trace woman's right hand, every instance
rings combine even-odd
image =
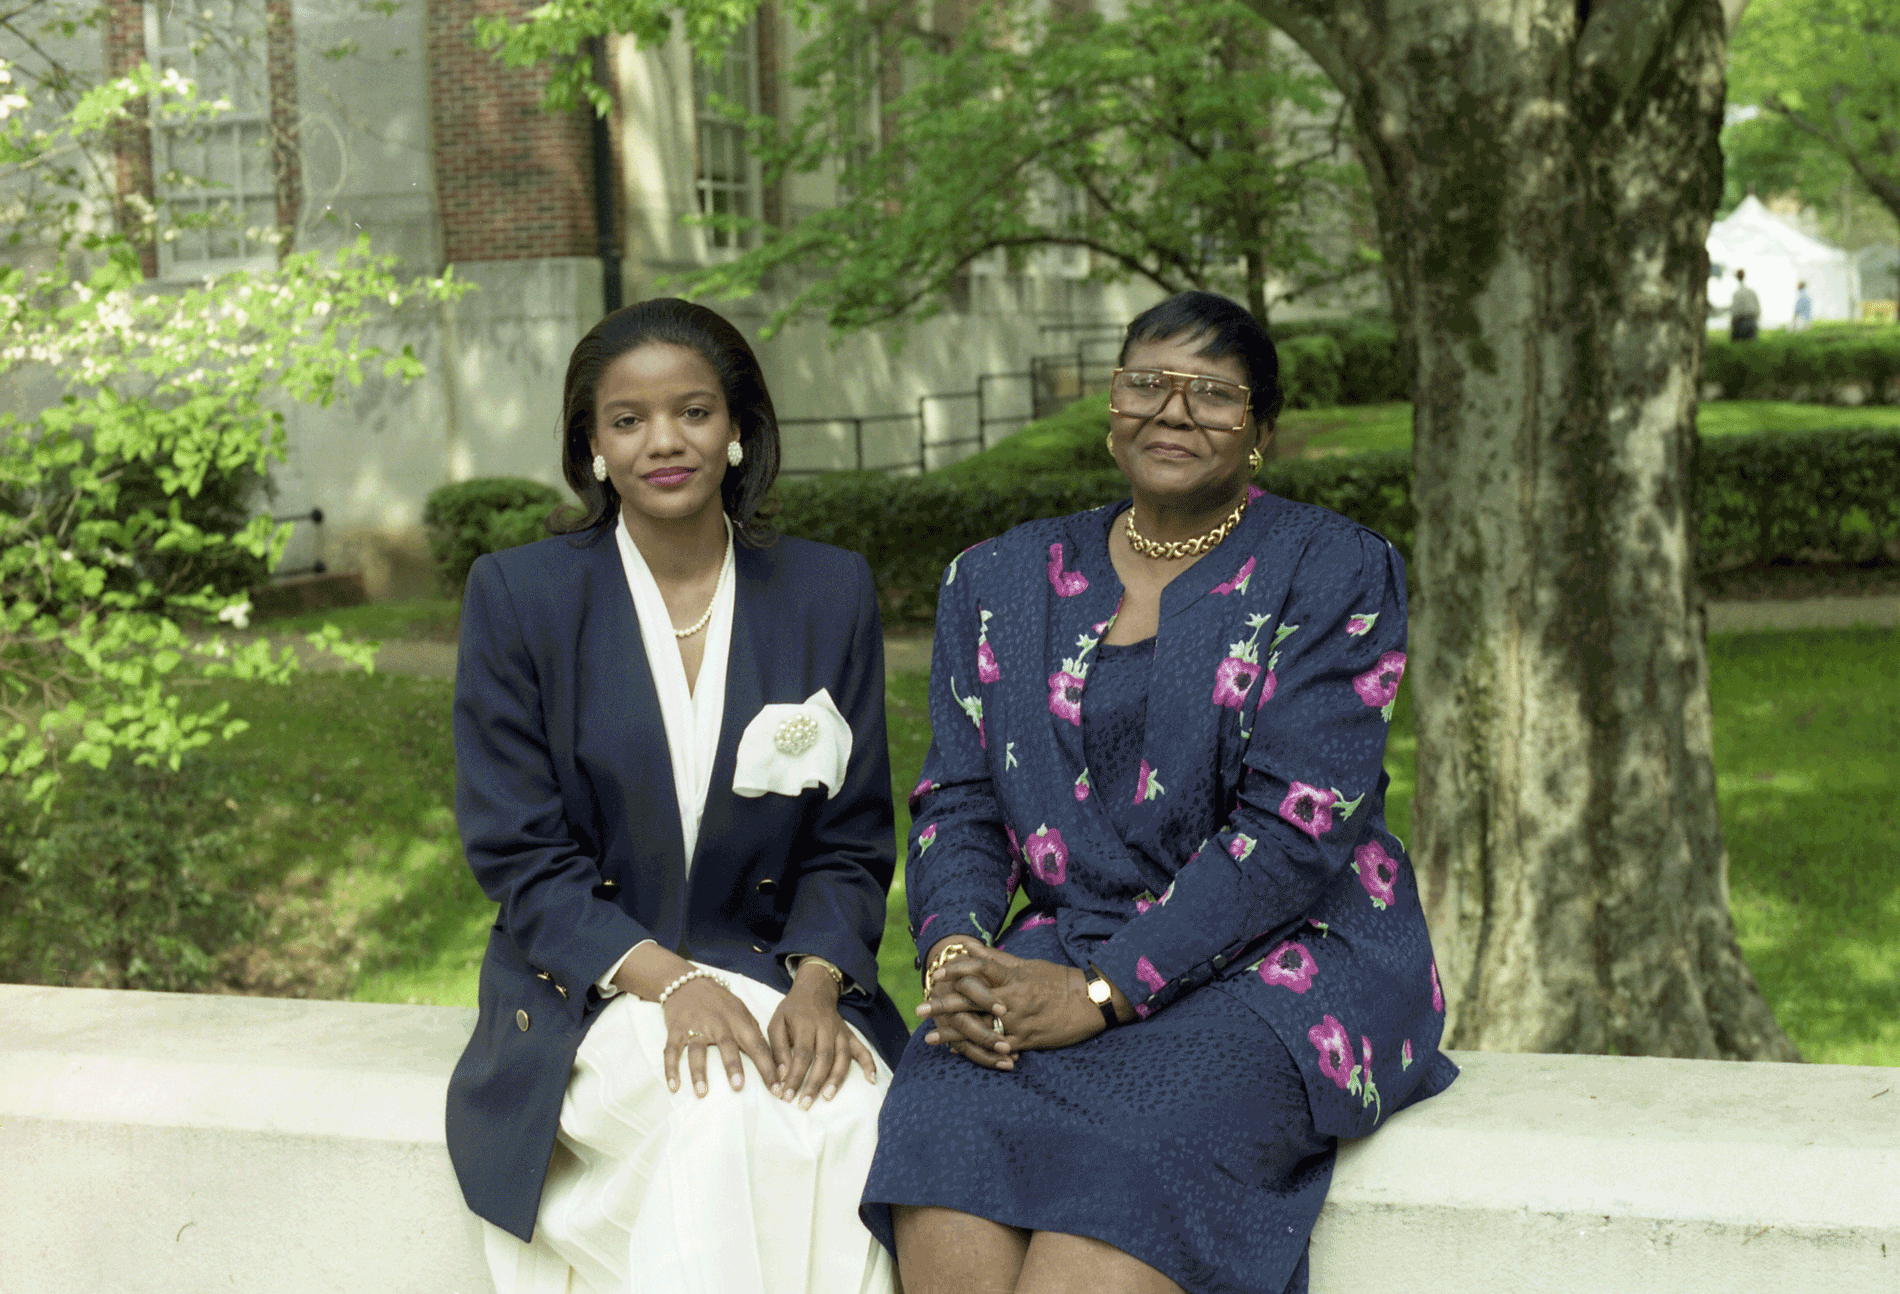
[[[707,1049],[717,1046],[732,1090],[740,1090],[745,1082],[741,1056],[749,1056],[768,1082],[771,1093],[779,1095],[779,1084],[772,1080],[778,1069],[771,1048],[752,1013],[739,998],[715,981],[701,976],[680,985],[668,995],[663,1011],[667,1026],[667,1039],[662,1064],[670,1092],[679,1091],[679,1059],[684,1052],[695,1093],[702,1098],[707,1094]]]

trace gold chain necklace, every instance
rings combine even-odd
[[[1217,546],[1236,527],[1248,505],[1248,500],[1244,500],[1218,525],[1208,532],[1188,540],[1164,542],[1152,540],[1140,534],[1135,525],[1133,506],[1127,511],[1124,530],[1133,550],[1143,556],[1170,560],[1202,555]]]

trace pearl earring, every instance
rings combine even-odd
[[[737,441],[732,441],[727,444],[726,454],[728,464],[735,467],[741,465],[744,460],[744,453],[742,445]]]
[[[605,457],[597,454],[592,460],[592,473],[597,481],[605,482],[609,476]]]

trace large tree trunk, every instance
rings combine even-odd
[[[1352,102],[1381,210],[1382,236],[1416,348],[1416,540],[1410,674],[1420,747],[1414,842],[1449,1010],[1448,1045],[1472,1048],[1796,1060],[1744,962],[1732,929],[1712,762],[1704,624],[1697,591],[1689,489],[1706,279],[1705,233],[1720,191],[1725,21],[1717,0],[1252,0],[1325,65]]]

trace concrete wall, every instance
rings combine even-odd
[[[442,1087],[472,1023],[472,1011],[0,985],[0,1294],[166,1294],[236,1288],[280,1293],[487,1294],[478,1230],[463,1208],[441,1144]],[[1689,1294],[1900,1289],[1900,1069],[1751,1064],[1653,1059],[1456,1053],[1465,1074],[1447,1094],[1398,1115],[1375,1137],[1342,1147],[1333,1187],[1313,1239],[1313,1294],[1561,1292],[1581,1294]]]

